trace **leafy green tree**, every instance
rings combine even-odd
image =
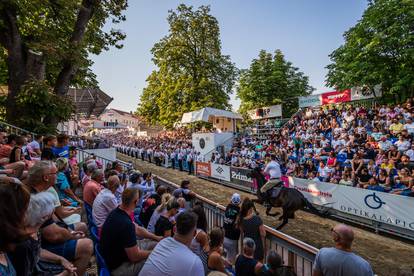
[[[169,128],[181,119],[183,113],[206,107],[213,107],[223,109],[230,109],[229,98],[237,75],[237,71],[229,56],[223,55],[221,51],[221,46],[219,26],[216,18],[210,14],[210,7],[202,6],[195,10],[191,7],[182,4],[174,11],[170,11],[167,19],[170,26],[169,33],[153,46],[151,51],[153,55],[153,61],[158,68],[147,78],[147,86],[143,91],[141,95],[137,113],[153,123],[158,123]]]
[[[9,91],[6,103],[6,117],[8,122],[17,124],[23,127],[34,127],[30,124],[24,124],[34,118],[21,118],[26,115],[21,110],[22,104],[30,102],[29,98],[22,100],[23,95],[30,96],[27,92],[36,93],[39,99],[46,100],[53,105],[45,110],[33,110],[35,114],[42,114],[39,123],[55,128],[58,122],[67,119],[57,115],[52,109],[64,110],[67,103],[66,95],[70,86],[97,86],[96,77],[90,69],[92,62],[89,56],[93,54],[97,55],[111,46],[122,47],[120,42],[126,37],[120,30],[104,28],[105,23],[110,22],[115,25],[126,19],[123,13],[127,6],[127,0],[76,0],[72,1],[62,0],[47,1],[43,0],[1,0],[0,5],[0,81],[7,81]],[[31,108],[45,108],[33,104]],[[44,91],[46,85],[49,91]],[[20,100],[20,105],[16,103]]]
[[[414,89],[414,0],[371,0],[362,17],[357,24],[344,33],[345,43],[329,55],[333,63],[328,65],[327,83],[331,86],[343,89],[355,86],[366,86],[372,89],[376,84],[381,84],[383,92],[396,95],[407,94],[413,94]]]
[[[250,68],[242,71],[237,89],[237,95],[241,101],[239,112],[246,117],[248,111],[257,108],[283,103],[283,116],[288,116],[296,111],[298,106],[297,101],[292,101],[284,102],[288,99],[311,94],[314,88],[309,85],[308,77],[301,72],[288,61],[284,57],[283,53],[279,50],[276,50],[274,55],[263,50],[261,50],[258,57],[251,62]]]

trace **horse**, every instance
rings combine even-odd
[[[307,210],[313,213],[322,217],[326,216],[326,214],[322,213],[318,210],[306,199],[302,193],[295,189],[286,187],[283,186],[280,191],[277,197],[270,197],[266,200],[269,204],[266,208],[266,215],[271,216],[276,216],[280,214],[279,212],[271,213],[270,212],[273,207],[282,207],[282,215],[277,219],[283,222],[275,229],[279,230],[287,224],[289,219],[295,218],[295,212],[300,209],[303,210]],[[256,168],[249,174],[252,178],[256,179],[257,183],[257,191],[256,193],[258,198],[253,200],[254,203],[258,203],[262,204],[263,200],[260,192],[260,188],[266,183],[266,179],[262,173],[260,168]]]

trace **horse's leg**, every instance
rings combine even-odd
[[[272,208],[272,206],[268,206],[266,209],[266,215],[271,216],[273,217],[278,215],[280,214],[279,212],[271,213],[270,212]]]
[[[278,230],[279,230],[285,226],[288,222],[288,214],[289,216],[287,208],[283,208],[283,213],[281,217],[282,219],[283,217],[283,220],[281,224],[275,229]]]

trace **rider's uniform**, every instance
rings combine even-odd
[[[266,193],[269,190],[277,185],[281,180],[280,181],[281,175],[281,171],[279,163],[273,160],[269,162],[265,168],[264,173],[269,175],[270,177],[269,181],[264,185],[262,186],[260,190],[262,193]]]

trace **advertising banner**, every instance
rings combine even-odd
[[[202,176],[210,177],[211,175],[211,170],[210,163],[204,162],[196,162],[196,174]]]
[[[381,97],[382,95],[381,85],[378,85],[374,86],[374,91],[373,91],[367,87],[355,87],[351,89],[351,99],[352,101],[368,99],[376,97]]]
[[[252,178],[248,176],[251,170],[247,169],[239,168],[235,167],[231,167],[230,169],[231,177],[231,182],[237,184],[245,186],[251,188],[253,182]]]
[[[213,164],[212,162],[211,167],[211,177],[222,180],[231,182],[230,181],[230,167],[225,165]]]
[[[339,103],[347,102],[351,101],[351,90],[349,89],[346,90],[329,92],[321,94],[322,105],[328,104],[332,104]]]
[[[278,117],[282,117],[282,105],[272,105],[274,106],[260,108],[252,110],[251,110],[248,112],[251,119],[254,120],[270,118]]]
[[[321,95],[319,94],[317,95],[312,95],[303,97],[299,97],[299,107],[302,108],[307,107],[311,107],[320,106],[321,104]]]
[[[311,202],[317,205],[321,205],[332,208],[341,212],[387,224],[407,229],[414,231],[414,204],[414,198],[352,187],[328,183],[311,181],[304,179],[289,177],[289,182],[290,186],[298,190]]]

